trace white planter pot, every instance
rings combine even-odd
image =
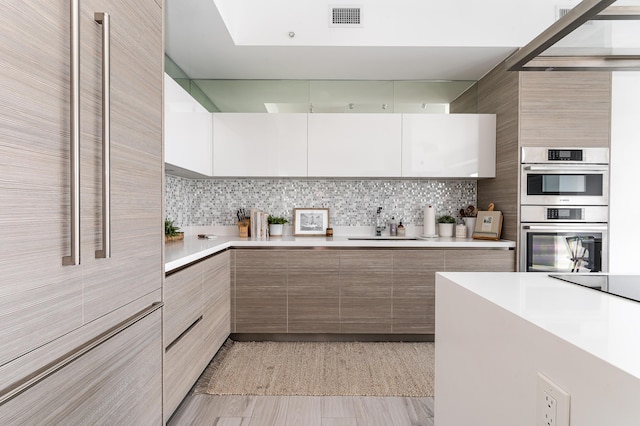
[[[472,238],[476,223],[476,217],[464,217],[463,220],[464,222],[467,227],[467,238]]]
[[[283,224],[269,224],[269,235],[272,236],[282,236],[283,234]]]
[[[438,226],[439,237],[452,237],[453,235],[454,228],[454,224],[452,223],[439,223]]]

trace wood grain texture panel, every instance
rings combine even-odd
[[[230,298],[229,252],[224,252],[202,262],[203,268],[203,293],[204,309],[203,318],[204,326],[203,349],[203,369],[219,349],[228,337],[230,333],[230,311],[231,307]]]
[[[150,425],[162,423],[162,379],[161,374],[162,354],[161,315],[159,309],[123,331],[6,403],[0,406],[0,424],[130,424]]]
[[[165,352],[164,361],[164,416],[166,421],[175,410],[196,381],[202,372],[204,367],[202,361],[204,330],[204,323],[200,321],[184,335],[172,346]]]
[[[202,284],[203,264],[199,263],[177,272],[165,278],[164,289],[164,328],[165,346],[169,345],[185,331],[199,317],[203,314],[204,305],[203,300]]]
[[[42,1],[4,2],[0,7],[0,54],[4,63],[0,70],[0,222],[3,227],[3,241],[0,245],[0,265],[2,272],[0,283],[0,366],[82,325],[82,271],[80,267],[61,267],[62,256],[69,255],[69,105],[69,11],[67,3]]]
[[[605,72],[523,72],[521,76],[520,95],[520,146],[591,147],[610,147],[611,87],[611,72]]]
[[[507,71],[504,64],[500,64],[481,79],[478,83],[478,113],[489,113],[496,114],[496,178],[478,180],[477,191],[478,208],[484,211],[491,202],[495,203],[495,208],[503,213],[502,239],[517,240],[518,230],[519,152],[519,97],[520,73]]]
[[[393,302],[393,310],[392,333],[423,334],[431,334],[435,333],[435,294],[429,297],[425,296],[420,298],[414,297],[410,298],[394,297]]]
[[[341,271],[361,269],[362,270],[372,271],[381,270],[390,270],[393,266],[393,251],[383,250],[342,250],[340,253],[340,267]]]
[[[299,270],[289,271],[288,276],[288,293],[289,297],[296,296],[319,297],[338,297],[340,293],[340,276],[338,270],[331,270],[323,271],[315,270]]]
[[[262,270],[249,269],[245,270],[239,268],[236,272],[236,304],[238,299],[247,298],[265,297],[274,298],[282,298],[286,300],[287,292],[287,270],[270,269]]]
[[[250,297],[236,298],[236,332],[241,333],[287,333],[287,298],[286,297]]]
[[[307,271],[312,270],[321,270],[326,271],[337,270],[340,265],[340,252],[335,250],[290,250],[285,254],[289,261],[288,266],[289,271],[293,272],[299,270]]]
[[[340,297],[290,296],[288,300],[288,333],[340,333]]]
[[[436,270],[426,271],[394,271],[393,278],[393,298],[406,298],[413,297],[417,298],[430,297],[434,296],[435,292],[435,274],[436,272],[445,270],[443,261],[443,266]]]
[[[278,250],[244,250],[240,249],[236,251],[236,266],[238,271],[255,270],[255,269],[262,270],[269,269],[286,270],[289,262],[286,256],[287,256],[288,251]]]
[[[390,297],[340,297],[340,309],[341,333],[391,333],[392,313],[392,302]]]
[[[444,266],[444,250],[430,249],[428,250],[407,250],[395,251],[393,254],[393,267],[394,273],[398,271],[426,271],[441,270]]]
[[[340,274],[340,297],[383,297],[390,298],[392,294],[393,282],[393,271],[391,269],[384,271],[380,270],[368,271],[345,269],[341,269]]]
[[[94,252],[101,247],[100,229],[101,225],[101,142],[98,136],[93,144],[83,143],[83,155],[86,159],[83,169],[83,187],[87,188],[85,198],[91,209],[83,209],[83,247],[85,275],[85,321],[89,322],[161,287],[162,278],[162,144],[162,20],[162,11],[153,0],[122,1],[116,0],[106,5],[111,18],[111,196],[112,259],[95,259]],[[82,53],[82,85],[86,111],[82,112],[84,133],[99,135],[102,123],[100,106],[101,94],[100,58],[101,46],[100,26],[96,25],[93,18],[96,7],[83,0],[81,30],[84,49]],[[104,271],[122,271],[117,278]],[[99,1],[100,8],[106,7]]]
[[[230,329],[232,333],[236,331],[235,319],[236,305],[236,299],[235,295],[236,285],[236,256],[237,250],[233,249],[229,251],[230,259],[230,301],[231,305],[230,320]]]
[[[458,250],[448,250],[445,254],[445,271],[454,272],[466,272],[470,271],[487,272],[514,272],[516,263],[515,250],[467,250],[462,249]]]

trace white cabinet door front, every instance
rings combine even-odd
[[[326,114],[309,114],[308,151],[308,176],[353,177],[401,177],[401,114]]]
[[[212,175],[212,169],[211,114],[203,107],[185,90],[169,76],[165,73],[164,77],[165,97],[165,163],[208,176]]]
[[[214,171],[214,176],[307,176],[307,114],[226,113],[213,113]]]
[[[495,150],[496,120],[494,114],[403,114],[402,125],[402,177],[437,177],[482,178],[495,177]]]

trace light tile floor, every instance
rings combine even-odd
[[[430,397],[413,398],[409,397],[323,396],[219,396],[190,393],[169,422],[169,426],[184,425],[249,426],[433,426],[433,407],[434,399]]]

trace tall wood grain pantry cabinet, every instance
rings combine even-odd
[[[162,272],[162,95],[163,61],[161,1],[151,0],[0,0],[0,226],[0,423],[46,423],[74,419],[82,412],[84,423],[110,423],[126,418],[159,423],[162,418],[161,374],[162,346],[160,311]],[[92,393],[85,398],[56,396],[56,402],[47,405],[48,398],[67,389],[72,393]],[[65,382],[67,387],[48,389],[47,383]],[[27,404],[31,409],[17,412],[10,408]],[[145,393],[145,399],[130,397],[135,393]],[[100,379],[114,386],[98,386]],[[126,376],[135,371],[135,381]]]

